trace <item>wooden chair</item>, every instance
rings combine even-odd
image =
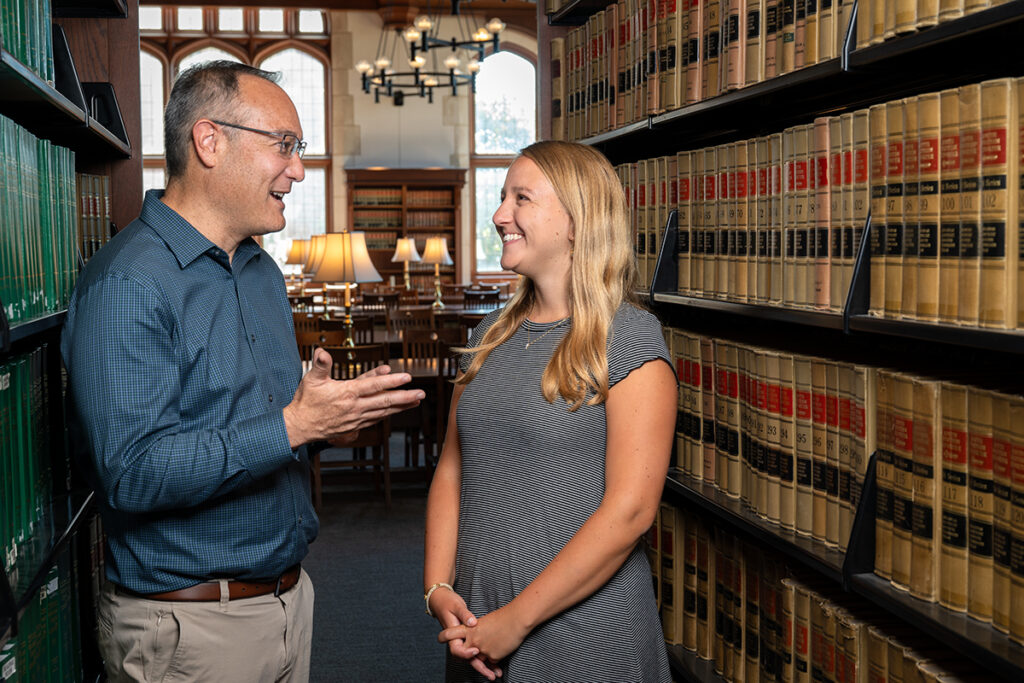
[[[404,420],[406,466],[417,466],[420,440],[422,436],[427,464],[431,466],[436,459],[444,433],[438,429],[447,418],[447,406],[450,401],[450,388],[445,386],[454,376],[453,366],[449,358],[449,348],[461,345],[459,329],[441,329],[435,330],[411,328],[404,331],[402,345],[405,362],[420,363],[437,371],[433,400],[423,401],[420,406],[418,420],[414,423]]]
[[[293,312],[293,321],[295,332],[314,332],[318,331],[318,321],[322,318],[320,314],[307,311],[301,312]]]
[[[389,332],[402,332],[407,329],[413,328],[420,329],[431,329],[435,326],[433,314],[432,310],[428,308],[424,309],[417,309],[395,308],[388,312],[387,319],[387,328]]]
[[[373,317],[368,315],[353,315],[352,318],[353,323],[352,334],[354,342],[358,345],[367,344],[372,344],[374,341],[374,324]],[[344,323],[343,317],[327,319],[320,318],[318,322],[320,331],[338,331],[342,332],[343,336],[347,333]]]
[[[398,291],[393,292],[364,292],[362,296],[362,312],[375,315],[375,320],[386,322],[388,312],[398,306]]]
[[[353,459],[339,460],[326,460],[321,457],[323,449],[317,449],[311,452],[311,470],[314,505],[318,511],[322,504],[322,475],[324,469],[358,469],[373,467],[375,491],[383,489],[386,507],[390,510],[391,504],[390,459],[389,442],[391,431],[390,419],[386,418],[372,426],[362,429],[355,441],[350,443],[328,442],[333,448],[352,448]],[[377,366],[386,363],[388,359],[386,344],[368,344],[351,347],[328,346],[324,348],[331,354],[333,362],[331,374],[333,379],[342,380],[352,379]]]
[[[499,305],[500,293],[498,289],[482,289],[478,290],[468,289],[463,294],[464,306],[466,309],[489,308],[495,308]]]
[[[308,364],[312,361],[313,352],[316,347],[343,346],[345,341],[345,333],[338,331],[318,331],[296,332],[296,340],[299,352],[300,359],[303,363],[304,368],[308,368]]]
[[[441,286],[442,301],[447,305],[461,305],[463,301],[463,292],[467,289],[469,285],[463,284],[458,284],[442,283]]]
[[[400,306],[413,305],[419,305],[419,292],[415,289],[400,289],[398,300]]]
[[[307,295],[292,296],[288,297],[293,312],[309,311],[313,309],[314,305],[314,297],[311,295]]]
[[[482,321],[486,314],[478,313],[461,313],[458,318],[460,327],[462,331],[464,343],[468,343],[469,338],[476,326]]]

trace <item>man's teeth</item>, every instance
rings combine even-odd
[[[506,243],[523,238],[521,234],[507,233],[502,236],[502,242]]]
[[[273,192],[273,190],[270,194],[276,198],[282,201],[285,193],[281,192]]]

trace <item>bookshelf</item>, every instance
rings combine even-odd
[[[856,23],[847,26],[843,52],[834,58],[580,139],[600,150],[616,165],[768,135],[827,116],[858,110],[880,103],[997,78],[1022,76],[1020,31],[1024,28],[1024,2],[1012,1],[858,49]],[[835,312],[744,302],[679,293],[676,286],[676,229],[674,217],[662,229],[648,298],[666,327],[682,328],[713,338],[819,356],[835,361],[891,368],[928,377],[955,377],[961,382],[1016,395],[1024,395],[1024,379],[1018,371],[1024,347],[1024,333],[1019,329],[1000,330],[868,315],[871,263],[868,247],[872,226],[868,217],[848,290],[840,292],[844,304]],[[680,509],[692,510],[760,547],[776,550],[792,565],[836,586],[846,594],[930,637],[994,679],[1019,680],[1024,674],[1024,647],[990,624],[913,596],[874,573],[876,497],[873,456],[846,553],[765,520],[713,484],[680,470],[670,470],[663,500]],[[540,43],[562,36],[550,26],[581,26],[610,3],[577,0],[562,5],[537,32]],[[678,646],[669,645],[669,659],[676,677],[683,680],[721,680],[711,663]],[[550,126],[550,107],[541,107],[543,125]],[[858,2],[853,21],[867,2]]]
[[[421,257],[428,237],[441,236],[446,238],[453,265],[441,267],[441,281],[447,283],[455,283],[461,260],[458,236],[461,224],[461,196],[466,174],[465,169],[346,169],[349,202],[348,223],[351,230],[366,232],[368,250],[376,268],[386,282],[393,278],[397,286],[401,286],[403,278],[402,263],[391,263],[397,237],[414,237]],[[410,263],[410,280],[414,288],[433,290],[433,266],[418,263]]]
[[[59,345],[66,304],[82,255],[76,251],[77,235],[65,236],[61,244],[46,242],[57,217],[68,219],[71,232],[78,232],[74,191],[60,196],[71,205],[50,204],[38,220],[47,237],[18,232],[43,255],[59,247],[71,252],[66,271],[52,270],[48,262],[41,263],[38,272],[64,274],[56,301],[10,319],[0,304],[0,368],[4,368],[4,407],[19,406],[27,422],[5,424],[1,463],[5,478],[4,531],[14,531],[15,517],[23,516],[28,496],[11,497],[7,478],[27,468],[36,476],[36,512],[30,529],[13,550],[18,559],[0,577],[0,650],[14,637],[19,641],[18,670],[23,678],[42,671],[69,680],[95,679],[101,667],[93,640],[95,620],[90,585],[95,569],[89,555],[95,549],[84,530],[94,522],[94,497],[71,467],[64,413],[64,378]],[[24,47],[0,41],[0,113],[18,133],[39,141],[40,148],[66,148],[73,167],[38,166],[39,183],[50,180],[65,193],[74,189],[75,172],[109,176],[113,190],[112,220],[123,227],[138,214],[142,203],[138,46],[138,3],[128,0],[56,0],[52,18],[39,16],[32,65],[17,56]],[[31,363],[31,385],[13,378],[25,358]],[[1,240],[5,258],[20,258],[12,240]],[[44,57],[50,48],[53,52],[51,79],[42,76],[49,68]],[[60,596],[59,623],[55,603],[42,605],[47,596]],[[33,451],[15,450],[18,442],[33,444]],[[9,179],[15,168],[9,165],[0,169]],[[7,280],[3,292],[19,291]],[[39,647],[50,653],[39,660]]]

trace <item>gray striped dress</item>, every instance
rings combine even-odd
[[[475,378],[466,386],[457,408],[457,424],[461,445],[462,477],[455,588],[478,617],[505,605],[524,589],[548,564],[599,506],[604,490],[606,443],[605,405],[583,406],[573,414],[561,398],[549,405],[541,393],[541,377],[549,358],[569,327],[566,322],[538,324],[527,320],[508,341],[492,352]],[[503,664],[505,683],[621,683],[671,680],[647,559],[638,546],[615,575],[593,595],[536,628]],[[624,303],[615,316],[607,350],[611,387],[647,361],[658,358],[670,362],[658,320],[651,314]],[[484,681],[464,662],[448,654],[447,681]],[[491,314],[475,329],[472,347],[497,317],[497,312]],[[461,359],[463,369],[468,368],[470,353]]]

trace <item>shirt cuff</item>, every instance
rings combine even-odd
[[[243,420],[238,427],[238,445],[247,469],[256,480],[272,473],[288,463],[298,458],[298,451],[291,449],[282,411],[278,411]]]

